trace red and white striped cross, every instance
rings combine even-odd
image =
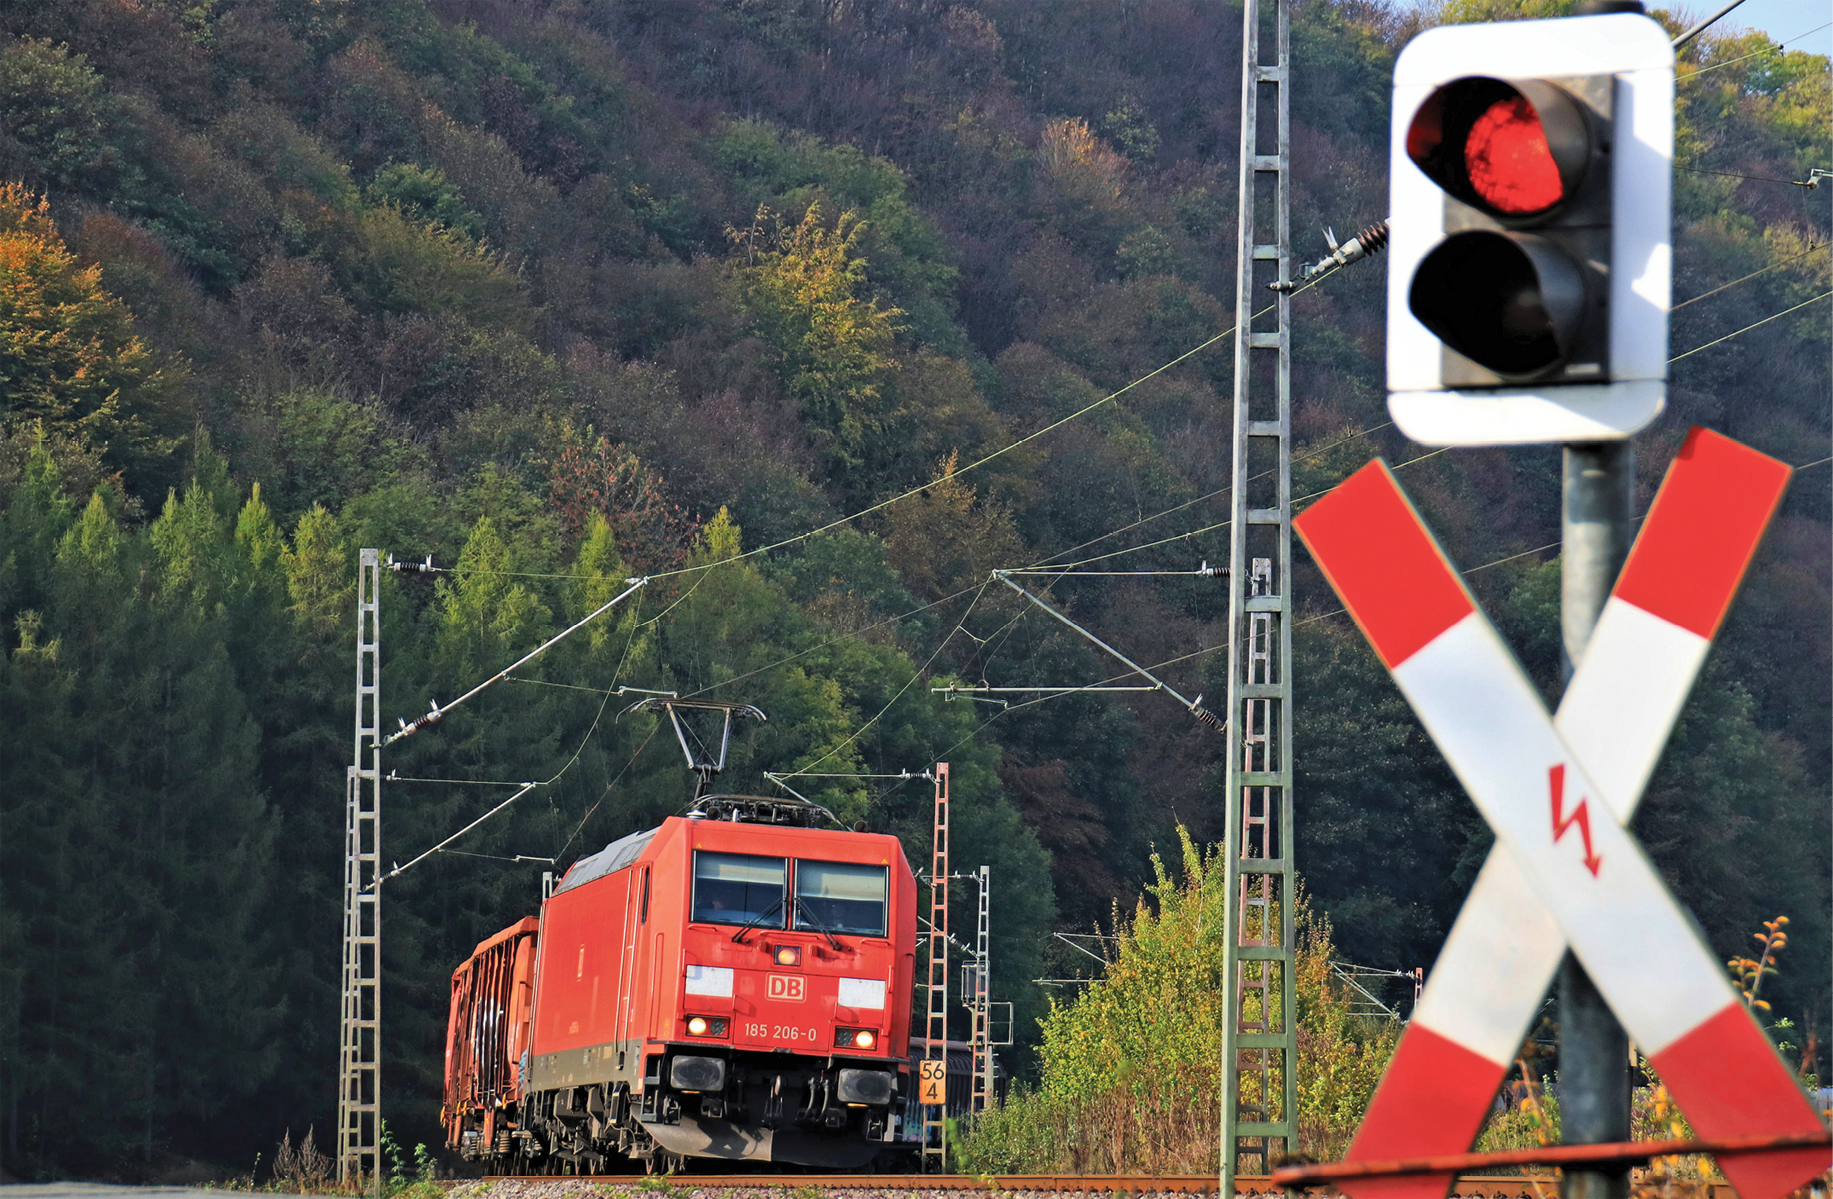
[[[1790,474],[1789,467],[1721,436],[1696,427],[1672,465],[1554,718],[1382,462],[1372,462],[1298,517],[1293,524],[1499,840],[1442,951],[1346,1160],[1365,1161],[1459,1153],[1470,1149],[1567,947],[1575,954],[1702,1137],[1821,1132],[1816,1113],[1626,826]],[[1825,1150],[1809,1148],[1726,1155],[1720,1165],[1743,1199],[1778,1199],[1826,1169]],[[1357,1199],[1427,1199],[1447,1193],[1451,1176],[1357,1179],[1339,1184]]]

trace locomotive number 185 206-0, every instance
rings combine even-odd
[[[744,1034],[748,1037],[770,1038],[770,1040],[813,1043],[819,1040],[818,1029],[760,1023],[747,1023],[744,1027]]]

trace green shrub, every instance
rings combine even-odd
[[[1013,1094],[1003,1108],[986,1114],[961,1146],[963,1165],[974,1172],[1198,1173],[1217,1169],[1224,956],[1226,869],[1219,848],[1200,849],[1180,827],[1182,878],[1174,877],[1158,854],[1151,859],[1156,879],[1131,917],[1115,915],[1117,941],[1105,975],[1068,1003],[1055,1004],[1043,1021],[1042,1077],[1037,1089]],[[1301,893],[1297,900],[1298,1150],[1313,1156],[1334,1156],[1348,1143],[1398,1039],[1399,1024],[1351,1015],[1349,1000],[1331,980],[1332,940],[1328,919],[1310,909]],[[1278,1070],[1268,1077],[1277,1110]],[[1275,1026],[1282,1017],[1275,1000],[1271,1017]],[[1250,997],[1247,1017],[1258,1018]]]

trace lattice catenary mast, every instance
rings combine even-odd
[[[380,554],[375,548],[360,550],[356,648],[356,693],[353,762],[347,772],[339,1081],[336,1148],[340,1184],[371,1177],[380,1195],[379,1014],[380,799],[381,795],[379,691],[379,614]]]
[[[939,762],[935,768],[934,838],[931,877],[931,911],[929,919],[927,1003],[924,1060],[940,1060],[946,1072],[947,1048],[947,967],[949,855],[949,764]],[[924,1172],[943,1172],[946,1167],[946,1104],[924,1105],[922,1163]]]
[[[1234,386],[1228,685],[1229,738],[1225,772],[1228,928],[1226,944],[1222,1065],[1220,1194],[1231,1195],[1241,1156],[1255,1158],[1259,1173],[1269,1173],[1276,1153],[1296,1149],[1296,1031],[1294,1013],[1294,892],[1290,648],[1290,292],[1269,286],[1289,281],[1289,0],[1244,0]],[[1271,8],[1272,57],[1264,56],[1262,26],[1266,8]]]
[[[991,1104],[994,1095],[990,987],[990,866],[981,865],[975,877],[978,887],[978,905],[975,961],[970,968],[971,987],[966,996],[971,1017],[971,1038],[973,1073],[970,1090],[970,1112],[975,1115],[983,1114]]]

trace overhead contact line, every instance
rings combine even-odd
[[[1724,336],[1695,347],[1670,359],[1670,363],[1677,362],[1694,354],[1713,347],[1807,306],[1833,295],[1833,290],[1829,290],[1774,314],[1764,318]]]
[[[1828,248],[1829,243],[1821,242],[1810,246],[1807,250],[1770,264],[1756,271],[1671,306],[1670,313],[1710,297],[1754,278]]]

